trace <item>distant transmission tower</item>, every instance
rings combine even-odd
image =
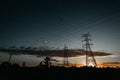
[[[65,44],[64,46],[64,57],[63,64],[64,66],[68,66],[68,57],[67,48]]]
[[[91,35],[88,33],[85,34],[82,35],[84,36],[82,36],[84,44],[83,45],[85,49],[86,57],[86,65],[87,67],[91,65],[90,64],[91,62],[93,66],[96,67],[97,65],[97,63],[95,59],[92,51],[90,46],[93,44],[90,44],[91,38],[90,40]]]
[[[8,62],[10,62],[12,57],[12,54],[10,54]]]

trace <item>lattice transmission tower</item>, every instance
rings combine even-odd
[[[84,34],[83,33],[82,39],[83,37],[83,47],[85,48],[86,60],[86,65],[87,67],[90,66],[90,62],[92,65],[91,66],[97,67],[97,63],[94,57],[94,55],[91,49],[91,45],[93,44],[90,44],[91,38],[90,40],[91,35],[88,33]]]
[[[64,45],[64,54],[63,58],[64,56],[63,64],[65,67],[69,65],[68,62],[68,58],[67,47],[68,46]]]

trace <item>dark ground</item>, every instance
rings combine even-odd
[[[15,64],[12,65],[8,63],[2,63],[0,66],[0,80],[120,80],[120,68],[103,68],[83,67],[79,68],[73,67],[68,68],[62,67],[57,67],[51,66],[50,68],[42,67],[42,69],[39,65],[39,67],[20,67],[19,65]]]

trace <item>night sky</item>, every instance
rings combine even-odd
[[[65,44],[70,48],[82,48],[82,39],[81,37],[83,33],[90,32],[91,34],[92,41],[93,45],[93,50],[98,51],[112,52],[116,53],[120,53],[119,48],[120,50],[120,42],[119,44],[120,38],[120,31],[119,33],[120,27],[120,4],[119,0],[82,0],[84,1],[78,0],[43,0],[35,1],[27,0],[21,1],[15,0],[17,1],[8,0],[10,1],[4,1],[0,2],[0,47],[7,47],[15,45],[16,46],[30,46],[37,47],[45,45],[61,48],[64,48],[64,44]],[[43,41],[47,41],[47,44],[44,44]]]
[[[62,49],[64,48],[64,44],[66,44],[68,48],[75,48],[79,49],[82,48],[82,40],[81,36],[85,33],[89,32],[91,35],[91,39],[92,39],[91,43],[93,43],[92,50],[96,51],[109,52],[113,54],[109,56],[95,57],[98,63],[106,64],[112,64],[119,65],[120,66],[120,35],[120,1],[118,0],[41,0],[37,1],[33,0],[18,0],[12,1],[14,0],[9,0],[7,1],[1,1],[0,4],[0,47],[7,47],[14,46],[18,47],[22,46],[29,47],[29,46],[34,47],[48,46]],[[34,65],[38,64],[41,60],[41,58],[32,55],[13,55],[11,61],[12,63],[16,63],[21,64],[25,61],[29,65]],[[77,57],[69,58],[69,62],[84,64],[85,62],[85,56],[81,56]],[[10,55],[0,52],[0,63],[6,61],[8,61]],[[53,57],[57,59],[62,62],[64,58],[59,58]]]

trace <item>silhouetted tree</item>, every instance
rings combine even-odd
[[[24,50],[26,48],[24,46],[20,46],[20,50]]]
[[[44,59],[44,63],[47,68],[50,68],[50,64],[51,64],[50,60],[52,60],[48,57],[45,57]]]
[[[25,67],[26,66],[26,62],[23,62],[22,65],[22,67]]]

